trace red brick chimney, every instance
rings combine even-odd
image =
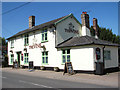
[[[35,16],[30,16],[29,19],[29,28],[33,28],[31,27],[35,26]]]
[[[98,23],[97,25],[97,19],[95,18],[93,18],[93,28],[95,31],[95,36],[97,39],[99,34],[98,29],[98,25],[97,27]]]
[[[89,14],[88,16],[87,12],[82,12],[81,17],[82,22],[82,26],[87,26],[85,27],[90,28],[89,21]]]

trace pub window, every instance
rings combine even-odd
[[[14,48],[14,40],[11,40],[11,48]]]
[[[43,30],[42,33],[42,42],[44,42],[48,41],[47,32],[47,30]]]
[[[44,64],[48,64],[48,51],[44,51],[46,52],[42,52],[42,63]]]
[[[29,45],[29,35],[27,33],[24,37],[24,44],[25,46]]]
[[[11,62],[10,60],[11,64],[13,64],[14,58],[14,54],[11,54]]]
[[[104,53],[104,60],[111,60],[111,52],[109,50],[105,50]]]
[[[29,59],[29,54],[28,53],[24,53],[24,63],[27,64]]]
[[[69,62],[70,62],[70,49],[64,49],[66,50],[62,50],[62,63]]]

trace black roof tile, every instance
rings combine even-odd
[[[82,36],[78,37],[72,37],[57,45],[57,48],[68,47],[76,46],[89,45],[93,44],[94,45],[100,45],[113,46],[120,46],[119,44],[113,43],[103,40],[97,39],[93,37],[87,36]]]
[[[13,38],[20,35],[31,32],[36,30],[41,29],[45,27],[48,27],[54,25],[55,23],[56,22],[70,15],[66,15],[66,16],[61,17],[57,19],[51,21],[38,25],[31,28],[29,28],[25,30],[21,31],[14,35],[8,38],[7,39],[7,40],[11,38]]]

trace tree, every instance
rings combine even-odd
[[[99,36],[98,35],[99,39],[104,40],[111,42],[120,44],[120,36],[118,35],[113,34],[112,29],[108,29],[101,27],[98,26],[98,30]],[[90,31],[92,36],[95,36],[95,29],[94,31],[93,26],[91,26]]]
[[[2,57],[1,60],[4,60],[2,61],[2,67],[8,66],[8,56],[7,56],[7,43],[6,41],[5,38],[0,37],[0,51],[1,51],[1,54],[0,54]],[[2,54],[2,55],[1,54]],[[0,61],[1,62],[1,61]]]

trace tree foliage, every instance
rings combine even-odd
[[[110,41],[111,42],[120,44],[120,36],[115,34],[113,34],[112,29],[109,29],[101,27],[98,26],[98,31],[99,35],[98,38],[102,40]],[[92,36],[95,36],[95,29],[94,31],[93,26],[91,26],[90,31]]]
[[[0,37],[0,45],[3,46],[7,46],[7,42],[6,42],[5,38]]]
[[[5,39],[5,38],[0,37],[0,50],[2,50],[2,55],[7,55],[7,43]]]

